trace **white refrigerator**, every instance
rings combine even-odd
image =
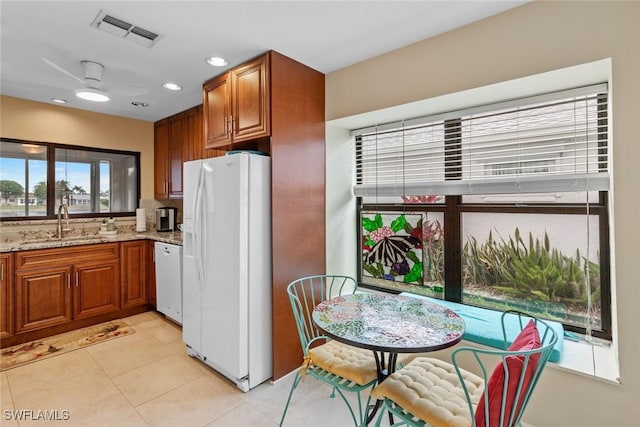
[[[237,384],[245,392],[272,377],[271,252],[270,157],[249,152],[232,152],[224,156],[184,163],[183,239],[183,338],[189,355],[199,359]]]

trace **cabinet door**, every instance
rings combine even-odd
[[[163,119],[163,120],[156,122],[154,128],[154,197],[157,199],[161,199],[168,198],[169,172],[168,166],[169,150],[169,128],[167,119]]]
[[[169,172],[168,187],[168,196],[171,198],[182,198],[183,192],[182,180],[183,170],[183,124],[184,114],[179,114],[169,118],[168,128],[169,126],[168,157],[168,168]]]
[[[121,276],[122,308],[126,308],[147,304],[146,287],[147,264],[146,255],[147,241],[141,240],[137,241],[125,242],[121,243]]]
[[[59,266],[33,270],[20,271],[16,273],[15,301],[16,313],[16,333],[24,332],[65,323],[71,321],[71,266]]]
[[[203,112],[204,120],[205,148],[215,148],[231,144],[232,140],[231,129],[231,114],[230,110],[231,90],[231,82],[229,72],[208,82],[204,86]]]
[[[74,319],[79,319],[115,311],[120,309],[120,286],[119,263],[117,259],[116,260],[104,261],[98,263],[74,265],[75,277],[73,290],[74,310]]]
[[[14,327],[13,323],[14,315],[13,286],[13,253],[7,253],[5,254],[0,254],[0,335],[0,339],[13,335],[14,331]]]
[[[186,111],[185,110],[183,122],[183,162],[195,160],[204,158],[204,140],[202,126],[202,106],[198,106]]]
[[[249,62],[231,71],[232,77],[232,130],[234,143],[262,137],[270,136],[270,87],[268,79],[269,56],[265,55]]]

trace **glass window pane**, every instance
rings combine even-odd
[[[70,214],[87,213],[92,212],[92,162],[85,156],[83,151],[62,149],[56,149],[55,178],[55,210],[57,211],[60,204],[66,204]]]
[[[362,232],[361,275],[363,283],[383,288],[416,293],[429,296],[442,297],[444,280],[444,246],[443,213],[402,212],[385,212],[363,211],[361,215]]]
[[[82,213],[96,213],[131,212],[135,211],[138,201],[138,174],[136,157],[132,155],[106,152],[56,148],[56,210],[61,202],[69,205],[69,213],[75,214]]]
[[[99,177],[100,181],[99,185],[100,191],[100,212],[110,212],[110,181],[111,183],[110,171],[111,169],[109,161],[100,161],[100,175]]]
[[[46,215],[46,193],[47,147],[44,145],[28,143],[19,143],[3,141],[0,152],[0,217],[9,217],[38,216]]]
[[[600,304],[600,286],[599,221],[597,216],[558,214],[527,214],[463,213],[462,218],[463,254],[463,303],[502,310],[510,307],[581,327],[586,327],[588,319],[587,298],[589,287],[592,298],[593,308],[592,328],[601,329]],[[590,271],[588,279],[586,271]]]

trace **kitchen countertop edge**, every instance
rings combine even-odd
[[[22,241],[4,242],[0,243],[0,253],[54,248],[106,243],[120,242],[138,240],[151,240],[178,245],[182,245],[182,233],[178,231],[176,232],[159,232],[152,231],[148,232],[124,233],[109,236],[103,236],[99,235],[91,236],[84,236],[80,238],[58,239],[51,239],[39,241]]]

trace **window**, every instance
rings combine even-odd
[[[132,214],[137,206],[139,190],[139,153],[96,149],[92,148],[28,142],[2,138],[0,154],[0,219],[39,218],[55,217],[60,204],[67,204],[70,215],[83,216],[100,216],[100,214]]]
[[[611,339],[608,196],[610,163],[608,156],[607,85],[596,85],[571,90],[354,131],[356,138],[356,180],[353,193],[358,197],[358,217],[361,242],[359,278],[362,285],[394,291],[405,291],[498,310],[515,308],[564,323],[569,330],[591,333],[603,338]]]

